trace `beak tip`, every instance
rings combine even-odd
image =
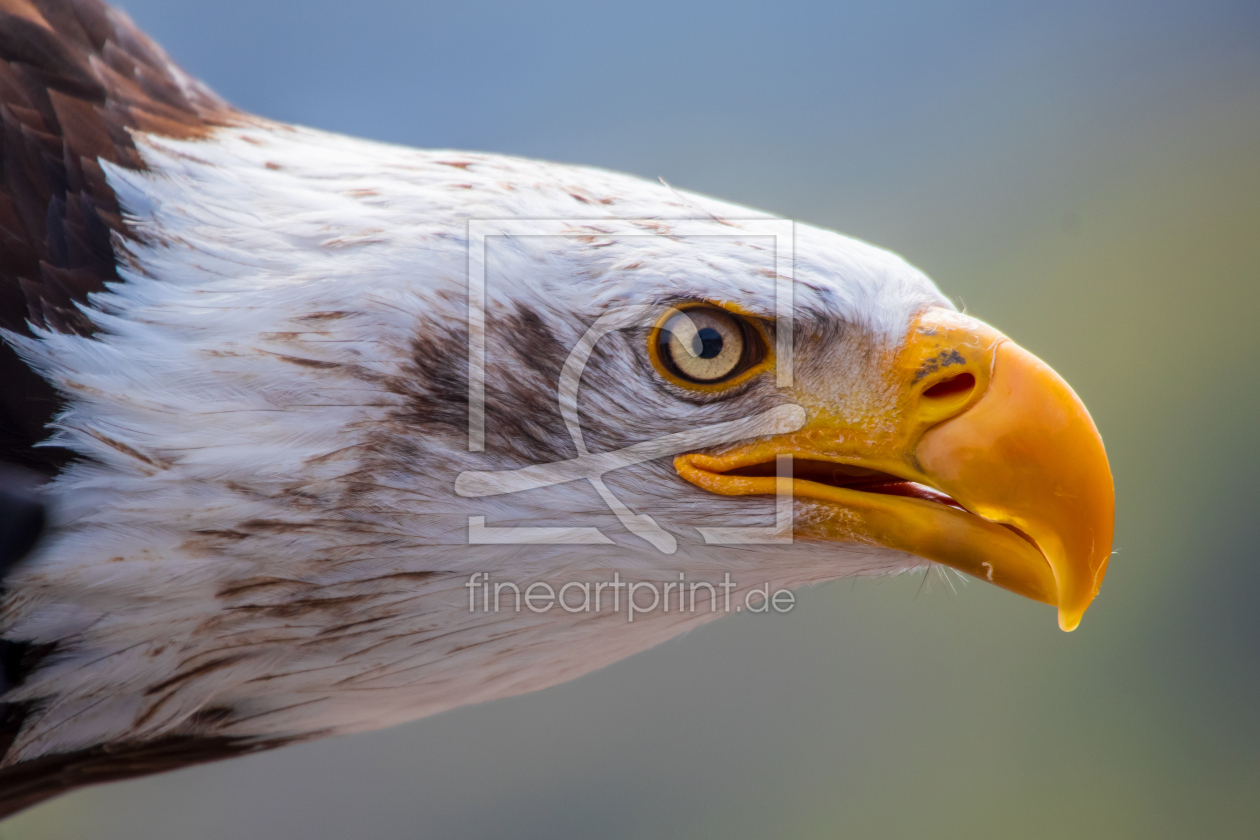
[[[1058,611],[1058,620],[1059,628],[1064,632],[1073,632],[1079,625],[1084,611],[1070,611],[1060,607]]]

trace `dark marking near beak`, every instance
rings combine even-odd
[[[915,374],[914,381],[917,382],[929,375],[949,366],[965,364],[966,360],[956,349],[943,350],[936,356],[925,361]]]

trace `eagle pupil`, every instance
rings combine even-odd
[[[693,342],[693,349],[697,357],[703,359],[711,359],[716,357],[721,353],[723,346],[723,340],[720,333],[716,329],[709,327],[699,329]]]

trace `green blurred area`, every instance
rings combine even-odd
[[[1089,50],[1005,55],[978,81],[970,78],[862,147],[806,138],[793,155],[771,154],[760,134],[715,120],[730,142],[718,146],[698,128],[666,140],[645,128],[606,151],[619,126],[560,123],[553,147],[484,147],[616,166],[853,234],[898,251],[932,275],[945,292],[1052,364],[1080,393],[1105,438],[1117,485],[1117,548],[1105,585],[1078,632],[1059,633],[1052,610],[977,582],[951,584],[943,577],[836,583],[801,593],[796,611],[786,616],[735,615],[593,675],[538,694],[456,711],[389,731],[340,739],[75,794],[0,825],[3,838],[421,837],[656,838],[1248,838],[1260,836],[1260,492],[1260,338],[1260,28],[1177,53],[1179,17],[1155,40],[1182,62],[1186,85],[1143,75],[1125,63],[1091,65]],[[1031,84],[1067,67],[1077,74],[1071,84]],[[157,34],[176,55],[177,23]]]

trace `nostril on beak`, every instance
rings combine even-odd
[[[962,373],[952,377],[938,382],[924,391],[923,396],[930,399],[941,399],[958,397],[968,393],[976,386],[976,380],[974,375],[970,373]]]

